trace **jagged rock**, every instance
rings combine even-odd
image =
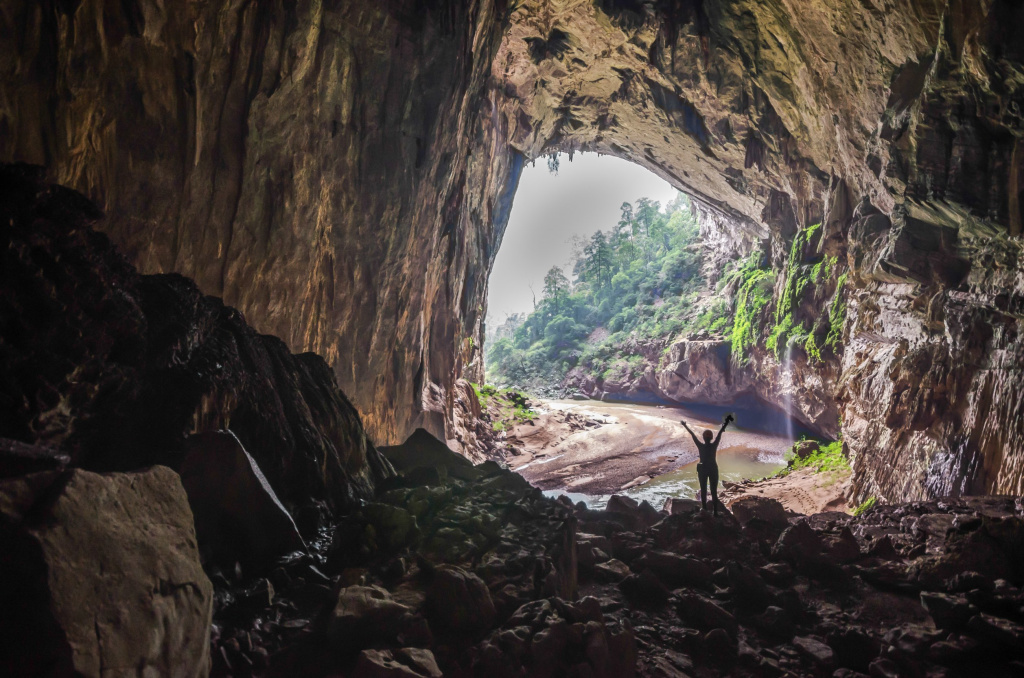
[[[818,666],[828,669],[834,664],[835,657],[831,648],[819,639],[812,637],[797,637],[792,640],[793,645],[810,658]]]
[[[69,456],[49,447],[28,445],[14,440],[0,438],[0,479],[19,476],[34,472],[54,470],[63,470],[70,461]]]
[[[5,326],[0,362],[0,397],[13,404],[0,421],[0,436],[61,449],[74,464],[96,470],[131,470],[159,463],[176,468],[181,461],[181,449],[189,433],[232,428],[283,501],[297,505],[318,497],[339,510],[371,496],[375,484],[393,473],[366,436],[358,414],[340,390],[325,360],[312,354],[293,355],[279,339],[255,333],[238,311],[202,294],[196,284],[178,275],[139,275],[105,237],[92,230],[102,215],[94,205],[74,191],[44,184],[40,167],[0,166],[0,257],[0,316]]]
[[[685,515],[697,513],[701,510],[701,506],[700,502],[692,499],[678,498],[670,498],[666,500],[663,510],[672,515]]]
[[[711,583],[711,569],[704,563],[696,559],[661,550],[649,550],[636,561],[636,568],[641,569],[647,568],[653,572],[663,581],[670,586],[688,586],[702,588],[708,588]]]
[[[710,630],[717,628],[725,629],[731,636],[735,637],[738,627],[736,619],[733,615],[714,602],[705,597],[693,594],[678,593],[677,612],[683,620],[699,629]]]
[[[306,547],[291,516],[281,503],[254,460],[234,434],[228,431],[192,435],[187,442],[185,456],[180,469],[181,477],[195,521],[201,554],[229,569],[238,561],[246,568],[258,569],[265,568],[279,556],[295,551],[305,551]]]
[[[112,671],[135,675],[150,674],[206,677],[210,667],[209,631],[213,600],[212,585],[200,566],[191,513],[178,476],[168,468],[158,466],[139,473],[96,474],[80,470],[43,472],[0,481],[0,595],[5,612],[0,618],[0,665],[11,675],[59,675],[108,676]]]
[[[363,650],[360,654],[353,674],[354,678],[441,678],[443,674],[438,667],[432,653],[428,650],[416,648],[402,648],[397,650]]]
[[[412,612],[409,608],[393,600],[391,594],[379,587],[358,585],[341,588],[326,620],[325,632],[331,642],[342,648],[356,650],[381,641],[395,638],[413,623]]]
[[[944,629],[958,629],[966,625],[974,613],[969,603],[965,598],[939,592],[921,592],[921,603],[931,615],[937,627]]]
[[[380,448],[380,453],[403,475],[422,473],[427,470],[435,471],[439,483],[449,476],[461,480],[473,480],[482,476],[484,472],[475,468],[469,460],[453,451],[424,429],[419,428],[400,445]]]

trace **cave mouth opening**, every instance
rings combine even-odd
[[[542,426],[558,432],[563,411],[628,424],[624,439],[577,436],[577,448],[594,448],[578,460],[573,452],[539,450],[527,443],[509,463],[541,487],[554,492],[568,490],[556,472],[564,463],[594,464],[595,481],[580,491],[599,505],[618,469],[608,467],[598,458],[609,449],[620,447],[639,457],[654,456],[645,471],[651,478],[629,490],[641,497],[685,496],[694,482],[690,439],[678,422],[683,417],[698,430],[717,427],[727,412],[738,416],[737,437],[726,436],[722,464],[729,481],[767,476],[785,465],[785,453],[797,437],[814,434],[784,412],[743,390],[723,400],[720,393],[677,400],[659,387],[658,374],[670,361],[685,362],[683,356],[670,357],[673,346],[692,339],[725,349],[693,360],[728,361],[732,319],[729,287],[718,286],[720,262],[706,259],[699,204],[647,169],[615,156],[562,153],[541,158],[523,170],[505,233],[489,279],[485,348],[486,376],[481,402],[497,427],[512,439],[520,438],[514,400],[492,399],[495,386],[528,393]],[[656,444],[639,443],[654,436]]]

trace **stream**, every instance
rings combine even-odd
[[[684,418],[699,436],[705,427],[716,432],[725,413],[734,411],[737,420],[723,435],[717,456],[721,481],[734,482],[768,476],[785,466],[785,455],[795,436],[805,431],[779,413],[753,408],[729,408],[709,406],[680,406],[592,401],[540,401],[540,412],[571,411],[605,423],[599,427],[572,432],[548,442],[543,449],[531,451],[512,463],[512,467],[552,498],[564,494],[575,502],[585,501],[591,509],[603,508],[611,494],[623,494],[640,501],[646,500],[659,510],[669,497],[695,497],[699,488],[696,471],[697,451],[689,435],[679,422]],[[522,439],[530,440],[528,431]]]

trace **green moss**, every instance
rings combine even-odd
[[[760,268],[752,256],[741,270],[743,282],[737,293],[731,337],[731,349],[734,360],[740,364],[746,364],[749,360],[749,349],[760,341],[763,317],[772,300],[772,284],[774,276],[771,270]]]
[[[877,503],[876,497],[870,497],[861,504],[854,509],[852,513],[853,516],[859,516],[865,513],[874,507]]]
[[[790,471],[806,468],[810,468],[819,473],[832,472],[850,472],[850,465],[842,450],[844,444],[839,440],[821,446],[817,452],[801,459],[794,459],[789,467]]]
[[[843,330],[847,313],[847,308],[844,290],[848,274],[844,273],[839,278],[836,285],[836,291],[830,304],[829,313],[830,328],[824,344],[829,347],[835,354],[842,341]]]

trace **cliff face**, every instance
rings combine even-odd
[[[2,34],[19,36],[0,47],[0,157],[47,165],[53,180],[88,195],[109,215],[102,227],[143,273],[177,271],[239,310],[258,330],[281,337],[292,350],[317,352],[329,362],[377,442],[398,442],[420,422],[439,430],[449,387],[477,353],[486,278],[522,164],[516,153],[492,151],[503,139],[503,119],[490,113],[483,90],[503,22],[495,3],[431,2],[188,2],[170,8],[154,2],[31,2],[4,3]],[[421,395],[433,387],[442,394],[424,423]]]
[[[179,271],[238,308],[257,329],[281,336],[292,349],[322,353],[378,442],[398,441],[418,423],[451,439],[454,384],[459,375],[477,376],[486,275],[500,240],[522,161],[555,150],[596,150],[631,159],[695,194],[730,227],[764,243],[769,263],[783,271],[797,231],[821,222],[820,248],[849,272],[843,350],[800,372],[808,403],[838,408],[857,472],[858,493],[905,499],[947,491],[1024,491],[1024,422],[1012,393],[1021,376],[1019,326],[1024,293],[1019,257],[1024,160],[1021,138],[1023,9],[1008,0],[797,0],[524,2],[409,2],[192,3],[171,13],[153,2],[11,2],[0,15],[5,33],[19,36],[0,47],[0,158],[45,163],[55,179],[87,193],[110,214],[104,228],[144,272]]]

